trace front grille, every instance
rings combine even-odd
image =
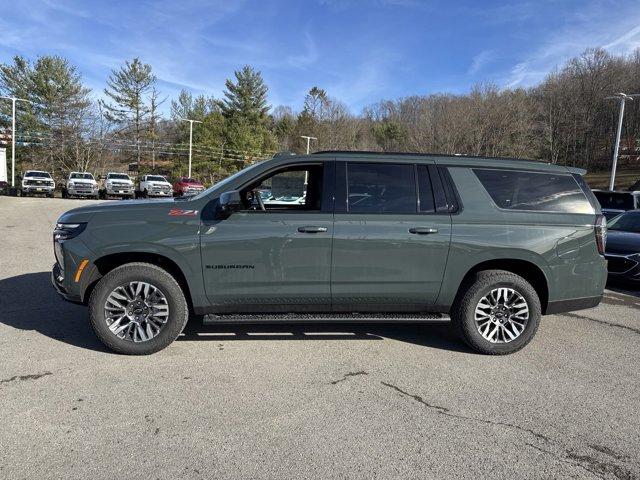
[[[619,257],[607,256],[608,264],[608,271],[614,273],[622,273],[627,271],[637,265],[637,262],[630,259],[626,257]]]
[[[53,185],[53,181],[43,180],[27,180],[24,182],[28,185],[45,186],[49,186]]]

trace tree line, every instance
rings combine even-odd
[[[617,92],[640,93],[640,49],[629,55],[613,55],[602,49],[590,49],[549,74],[537,85],[526,88],[500,88],[493,84],[479,84],[464,94],[439,93],[378,101],[355,114],[323,88],[312,85],[297,111],[289,106],[270,106],[268,99],[268,88],[260,72],[249,66],[242,67],[227,80],[221,98],[182,91],[172,100],[162,94],[152,67],[136,57],[111,72],[98,96],[85,86],[78,68],[60,56],[43,56],[32,61],[19,56],[0,66],[0,94],[26,99],[29,103],[20,103],[17,157],[21,168],[45,168],[59,174],[73,170],[104,171],[109,168],[127,169],[131,164],[142,171],[159,171],[176,175],[185,174],[190,125],[184,119],[198,120],[193,132],[194,173],[209,182],[234,172],[246,164],[283,150],[303,153],[307,147],[302,135],[316,137],[311,150],[361,150],[439,153],[533,158],[596,170],[605,168],[610,164],[618,112],[618,102],[606,98]],[[621,150],[621,164],[637,165],[640,153],[640,102],[627,103]],[[0,129],[10,127],[10,103],[0,100]],[[168,118],[162,115],[163,108],[171,111]]]

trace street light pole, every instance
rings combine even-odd
[[[13,97],[0,96],[0,98],[11,100],[12,104],[12,130],[11,134],[12,142],[12,181],[11,179],[12,188],[15,188],[15,149],[16,127],[16,102],[19,101],[29,102],[29,100]]]
[[[640,94],[633,94],[629,95],[624,93],[619,93],[610,97],[606,97],[606,99],[616,99],[620,101],[620,106],[618,123],[616,136],[616,140],[614,149],[612,167],[610,179],[609,190],[613,191],[615,186],[615,181],[619,149],[625,106],[626,101],[629,100],[633,101],[635,98],[640,96]]]
[[[310,149],[310,140],[317,140],[317,138],[316,137],[306,136],[301,136],[301,138],[306,139],[306,154],[309,155]]]
[[[185,118],[181,119],[180,120],[189,122],[190,126],[189,141],[189,158],[188,173],[188,177],[191,177],[192,163],[192,146],[193,138],[192,140],[193,134],[193,123],[204,123],[201,121],[199,121],[191,119],[183,119]]]

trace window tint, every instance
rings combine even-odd
[[[598,191],[594,193],[602,208],[624,210],[631,210],[635,208],[634,201],[634,197],[632,193],[616,192]]]
[[[636,233],[640,233],[640,214],[634,212],[632,213],[627,213],[617,216],[608,226],[608,230],[617,230]]]
[[[575,213],[592,213],[593,209],[573,177],[569,175],[503,170],[474,169],[475,173],[498,207],[505,209]]]
[[[304,210],[321,210],[323,171],[322,165],[311,165],[307,167],[290,167],[274,173],[263,179],[256,185],[251,186],[247,192],[249,208],[256,209],[260,206],[257,196],[259,196],[267,212],[271,211]]]
[[[414,166],[405,164],[349,163],[347,167],[348,211],[352,213],[417,213],[417,199]]]
[[[435,208],[433,192],[427,165],[418,165],[418,179],[419,201],[419,210],[422,212],[434,212]]]

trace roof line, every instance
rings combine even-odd
[[[385,156],[427,156],[449,158],[469,158],[484,159],[503,160],[526,161],[541,163],[550,163],[542,160],[524,158],[510,157],[498,157],[462,154],[447,154],[439,153],[417,152],[384,152],[368,151],[334,150],[324,150],[311,153],[314,155],[321,154],[361,154]]]

